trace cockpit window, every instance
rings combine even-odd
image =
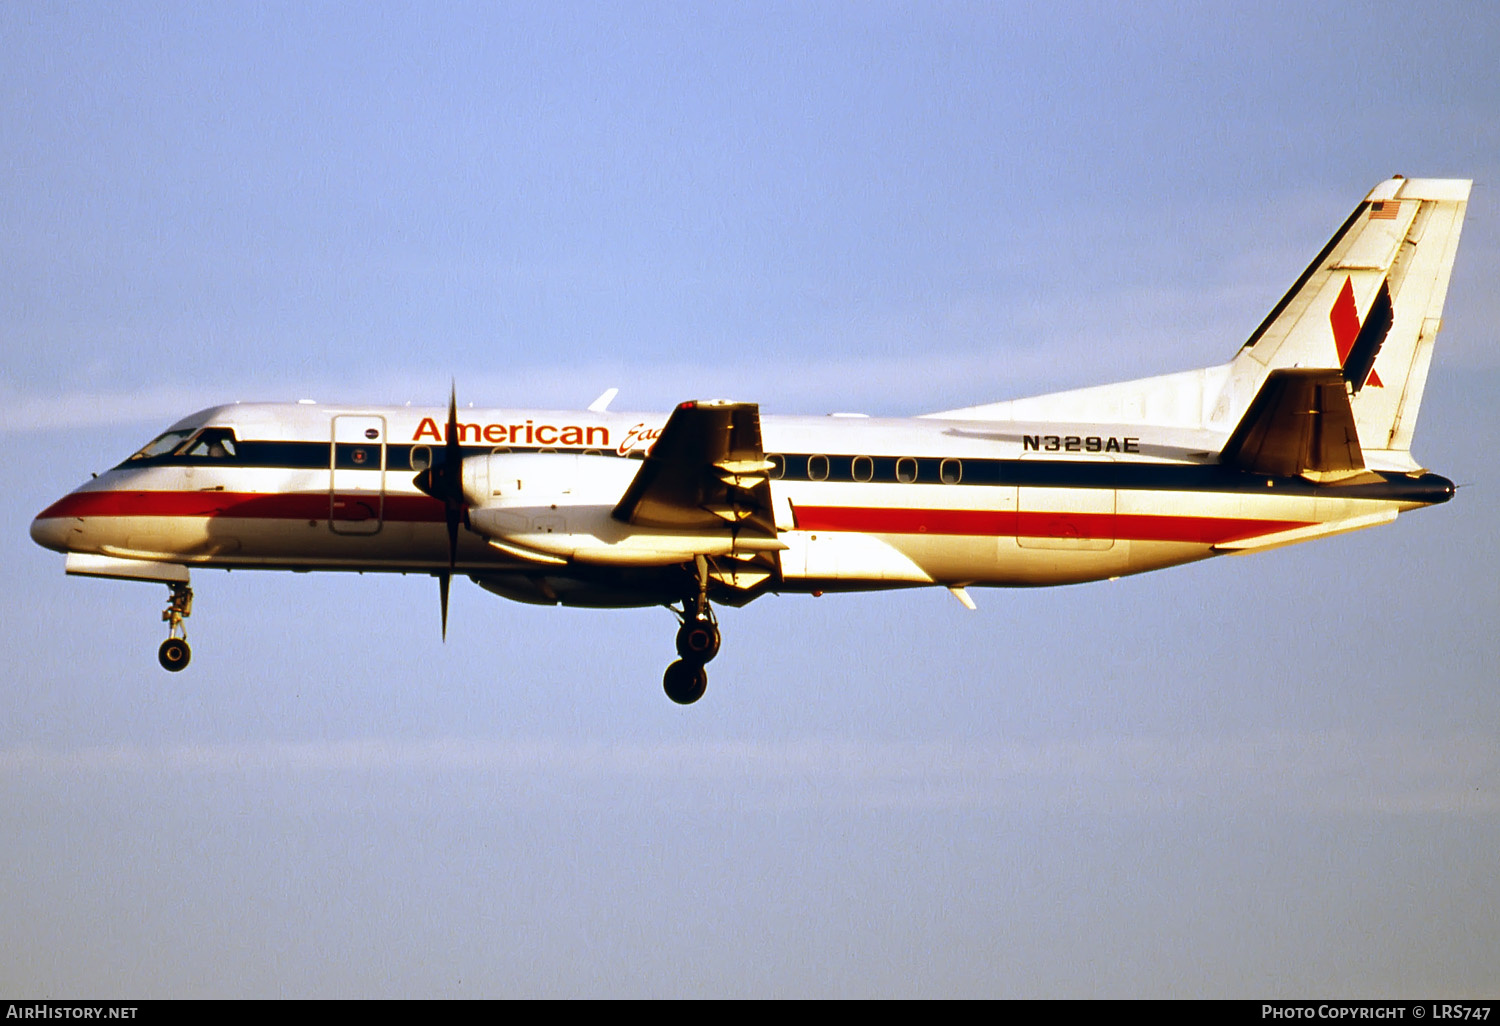
[[[169,431],[155,439],[129,458],[126,463],[172,455],[204,459],[229,459],[237,456],[237,444],[232,429],[219,427],[207,427],[194,433],[193,429]]]
[[[145,459],[168,454],[178,448],[193,432],[189,430],[168,431],[159,436],[130,457],[130,461]]]
[[[232,430],[227,428],[205,428],[187,443],[180,454],[192,457],[219,459],[233,458],[236,454],[235,440]]]

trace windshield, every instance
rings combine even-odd
[[[165,432],[149,443],[130,457],[130,461],[145,459],[170,453],[175,449],[192,434],[192,429]]]
[[[193,457],[220,458],[232,457],[236,455],[234,436],[232,430],[225,428],[205,428],[184,447],[181,454]]]
[[[232,429],[221,427],[208,427],[200,429],[186,429],[169,431],[159,436],[130,457],[126,462],[142,461],[171,455],[199,459],[228,459],[237,456],[236,440]]]

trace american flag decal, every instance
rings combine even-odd
[[[1370,220],[1394,220],[1398,215],[1401,205],[1401,201],[1391,200],[1385,201],[1374,201],[1371,205]]]

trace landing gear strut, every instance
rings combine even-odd
[[[663,679],[664,690],[672,701],[684,705],[696,702],[705,693],[707,681],[705,666],[718,654],[721,638],[715,615],[706,595],[708,576],[707,560],[702,555],[694,560],[696,593],[684,599],[682,612],[678,614],[681,622],[676,637],[676,649],[681,658],[668,667]]]
[[[192,591],[186,583],[173,583],[169,585],[170,593],[168,607],[162,612],[162,620],[169,624],[169,635],[159,648],[158,659],[163,668],[172,672],[179,672],[188,665],[191,655],[183,622],[191,613]]]

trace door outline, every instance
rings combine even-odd
[[[376,415],[350,414],[332,418],[330,449],[329,526],[332,532],[345,535],[374,535],[382,530],[387,451],[385,417]],[[378,472],[374,492],[370,490],[369,473],[373,470]]]

